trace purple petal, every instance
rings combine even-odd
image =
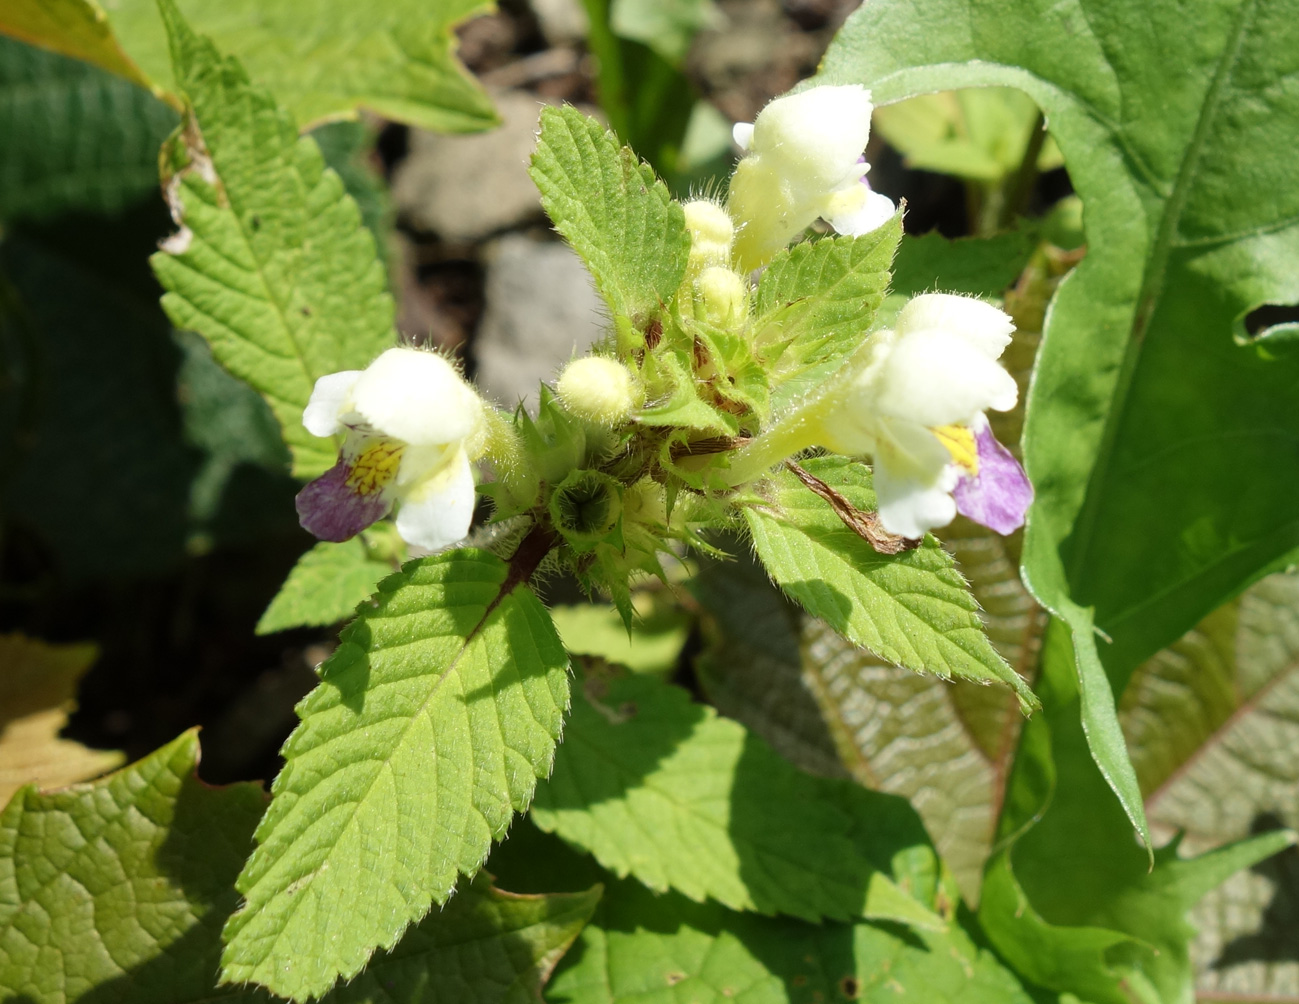
[[[963,474],[953,493],[959,512],[976,522],[1004,535],[1008,534],[1023,525],[1026,511],[1033,498],[1033,490],[1026,474],[1009,450],[996,440],[989,425],[985,422],[974,428],[978,457],[978,475]]]
[[[341,542],[349,539],[387,514],[392,504],[383,491],[359,492],[349,482],[354,467],[345,459],[340,459],[336,465],[318,478],[306,485],[298,494],[295,501],[301,525],[320,540]]]

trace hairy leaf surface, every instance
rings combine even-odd
[[[979,619],[977,605],[951,559],[931,536],[916,549],[892,556],[879,554],[841,520],[829,503],[803,485],[791,472],[783,469],[771,479],[768,504],[746,507],[744,515],[763,565],[783,589],[813,615],[822,618],[851,641],[898,665],[935,675],[1010,684],[1026,708],[1036,702],[1029,688],[993,648]],[[860,511],[874,511],[876,502],[866,467],[841,458],[810,459],[804,466]]]
[[[606,867],[621,876],[632,875],[654,890],[676,889],[695,901],[710,897],[732,908],[785,913],[811,920],[870,916],[941,929],[943,922],[892,883],[886,872],[894,853],[925,840],[913,814],[899,801],[848,784],[811,777],[796,770],[740,726],[691,701],[685,692],[642,675],[609,679],[588,677],[585,697],[577,698],[550,781],[539,788],[531,817],[541,827],[590,852]]]
[[[240,65],[191,32],[167,2],[177,76],[190,107],[164,155],[169,163],[168,197],[180,228],[151,260],[157,277],[167,291],[161,302],[175,325],[202,333],[223,365],[263,394],[278,418],[294,456],[294,473],[306,477],[322,472],[334,463],[334,444],[308,434],[300,419],[316,379],[334,371],[363,368],[394,341],[392,300],[371,234],[362,227],[358,208],[334,172],[327,169],[313,140],[299,137],[292,120],[265,92],[252,87]]]
[[[257,624],[257,634],[268,634],[298,626],[326,626],[346,619],[354,613],[358,605],[371,595],[382,578],[394,570],[391,563],[370,557],[363,539],[358,537],[342,543],[320,542],[301,557]]]
[[[408,925],[449,897],[459,875],[477,872],[490,847],[531,799],[536,779],[548,774],[568,697],[567,658],[548,615],[517,572],[487,551],[461,550],[411,563],[382,583],[373,605],[343,632],[341,646],[321,668],[321,683],[297,708],[302,721],[282,750],[287,763],[273,785],[273,802],[257,832],[258,846],[237,882],[246,904],[226,925],[223,981],[255,981],[291,998],[324,994],[337,979],[355,976],[376,948],[392,948]]]
[[[541,133],[531,166],[531,175],[541,192],[543,205],[557,229],[586,263],[615,318],[629,319],[634,324],[646,323],[673,297],[684,275],[690,243],[681,207],[672,201],[666,187],[654,177],[653,171],[598,123],[571,107],[544,108],[541,115]]]

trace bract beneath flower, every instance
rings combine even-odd
[[[810,441],[846,455],[871,456],[881,524],[889,532],[914,539],[951,521],[958,511],[1002,534],[1021,526],[1033,493],[1025,475],[1011,454],[995,440],[983,412],[1010,410],[1017,401],[1017,384],[997,361],[1010,338],[1014,324],[1001,310],[975,299],[947,294],[926,294],[912,300],[899,314],[894,330],[877,332],[861,350],[846,384],[812,406],[808,419]]]
[[[408,544],[435,551],[465,537],[472,519],[475,497],[471,459],[477,454],[484,424],[483,403],[452,366],[438,354],[396,347],[385,352],[364,371],[346,371],[319,378],[303,415],[304,426],[316,436],[346,435],[337,465],[301,490],[296,501],[302,526],[322,540],[347,540],[398,506],[397,531]]]
[[[764,264],[818,218],[824,218],[841,234],[861,234],[880,226],[895,212],[892,201],[870,189],[864,178],[870,167],[863,158],[873,109],[868,90],[858,85],[816,87],[772,101],[760,112],[752,126],[741,122],[734,129],[735,140],[746,152],[732,177],[727,207],[738,228],[734,249],[737,265],[746,272]]]

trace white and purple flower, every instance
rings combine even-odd
[[[993,435],[984,411],[1013,409],[1018,397],[1017,384],[997,361],[1010,340],[1014,324],[1006,313],[977,299],[949,294],[925,294],[910,301],[901,311],[892,330],[876,332],[860,352],[845,384],[833,389],[808,409],[806,435],[810,441],[849,456],[871,456],[881,524],[889,532],[913,539],[950,522],[958,512],[1005,535],[1021,525],[1033,492],[1023,469]]]
[[[365,370],[333,373],[317,380],[302,420],[313,436],[345,435],[337,465],[303,488],[295,500],[302,526],[321,540],[343,542],[397,508],[396,529],[406,543],[432,551],[461,540],[469,530],[476,498],[472,462],[479,454],[485,429],[484,404],[448,361],[433,352],[395,347],[383,353]]]
[[[753,124],[739,123],[734,128],[735,141],[745,152],[731,180],[727,208],[737,227],[734,249],[737,265],[745,272],[761,267],[819,217],[843,235],[859,235],[879,227],[895,213],[893,201],[871,189],[865,178],[869,168],[864,156],[873,108],[868,90],[859,85],[817,87],[773,100],[761,110]]]

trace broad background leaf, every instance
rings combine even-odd
[[[93,66],[0,36],[0,134],[6,138],[0,148],[0,220],[49,215],[68,208],[115,211],[158,187],[157,151],[178,120],[175,111],[139,87]]]
[[[939,88],[1004,84],[1022,89],[1043,108],[1086,209],[1087,257],[1059,291],[1049,321],[1028,414],[1027,460],[1038,494],[1025,551],[1034,591],[1073,626],[1089,740],[1099,763],[1135,825],[1144,830],[1136,780],[1124,758],[1091,621],[1114,641],[1101,649],[1111,678],[1120,690],[1132,668],[1293,551],[1299,542],[1299,470],[1292,462],[1299,436],[1291,420],[1299,358],[1270,357],[1233,340],[1247,311],[1262,304],[1299,300],[1293,261],[1299,248],[1299,191],[1287,152],[1272,139],[1299,122],[1299,95],[1284,85],[1299,60],[1299,24],[1286,6],[1252,2],[1153,3],[1136,22],[1121,0],[1052,6],[887,0],[861,8],[828,52],[820,82],[865,82],[882,103]]]
[[[93,644],[55,645],[13,634],[0,635],[0,748],[0,805],[5,804],[19,787],[30,783],[42,789],[57,788],[90,778],[118,766],[123,758],[119,752],[91,750],[79,743],[57,737],[74,703],[77,682],[98,655]]]
[[[1236,602],[1214,612],[1194,630],[1138,669],[1119,709],[1156,832],[1185,832],[1183,847],[1196,852],[1279,825],[1299,829],[1299,769],[1293,752],[1299,744],[1299,574],[1271,576],[1254,585]],[[1299,871],[1295,867],[1299,853],[1290,850],[1246,873],[1237,874],[1205,898],[1191,916],[1200,933],[1191,948],[1198,972],[1197,990],[1208,1000],[1231,993],[1259,1001],[1284,1000],[1299,995],[1299,964],[1292,951],[1299,936]]]
[[[324,993],[340,977],[348,980],[362,969],[375,948],[391,948],[409,924],[449,897],[459,875],[476,873],[492,844],[531,800],[536,778],[548,774],[568,697],[567,657],[543,606],[503,561],[484,551],[462,550],[411,563],[383,582],[375,600],[342,635],[340,647],[321,668],[321,683],[297,708],[302,721],[282,750],[287,763],[272,787],[273,801],[257,832],[258,846],[237,881],[246,903],[227,923],[222,979],[227,983],[258,982],[295,999]]]
[[[394,341],[392,300],[371,234],[362,227],[358,208],[310,138],[299,138],[291,118],[263,91],[255,90],[235,60],[221,58],[210,43],[193,35],[167,3],[180,83],[193,108],[165,154],[170,161],[169,199],[182,227],[151,260],[164,289],[163,307],[177,326],[196,330],[208,340],[218,361],[267,397],[294,455],[294,472],[300,476],[316,475],[334,463],[334,444],[308,434],[300,419],[316,379],[334,371],[363,368]]]
[[[299,123],[354,117],[364,107],[389,118],[440,131],[473,131],[496,125],[496,115],[486,94],[455,60],[453,26],[488,7],[484,0],[438,0],[432,4],[409,0],[387,0],[357,21],[354,6],[344,0],[259,4],[254,0],[214,3],[203,0],[181,0],[180,9],[199,31],[214,38],[222,49],[237,54],[260,85],[269,87]],[[102,66],[176,99],[185,87],[173,74],[167,37],[155,0],[118,0],[101,8],[91,0],[8,0],[0,18],[0,31]]]
[[[783,468],[770,480],[766,504],[749,506],[743,511],[759,557],[776,582],[814,616],[822,617],[849,640],[907,668],[936,675],[1010,684],[1027,708],[1035,700],[1027,685],[1013,672],[989,642],[966,583],[939,544],[930,537],[918,548],[895,556],[882,555],[846,526],[828,504]],[[862,512],[876,509],[866,467],[841,458],[827,457],[808,460],[804,466]]]
[[[674,295],[683,278],[690,244],[681,207],[672,201],[665,186],[654,177],[653,171],[597,122],[570,107],[542,109],[540,138],[532,159],[531,174],[541,192],[543,205],[555,226],[585,262],[614,315],[641,324],[659,312]]]
[[[655,891],[674,889],[697,901],[709,897],[734,909],[789,914],[811,920],[872,916],[941,929],[944,923],[891,883],[886,875],[895,854],[925,843],[923,831],[905,803],[851,785],[805,775],[780,758],[737,723],[717,716],[711,708],[691,702],[687,693],[646,676],[586,676],[583,696],[576,697],[551,779],[539,787],[531,818],[541,827],[590,852],[609,870],[623,877],[630,874]]]

